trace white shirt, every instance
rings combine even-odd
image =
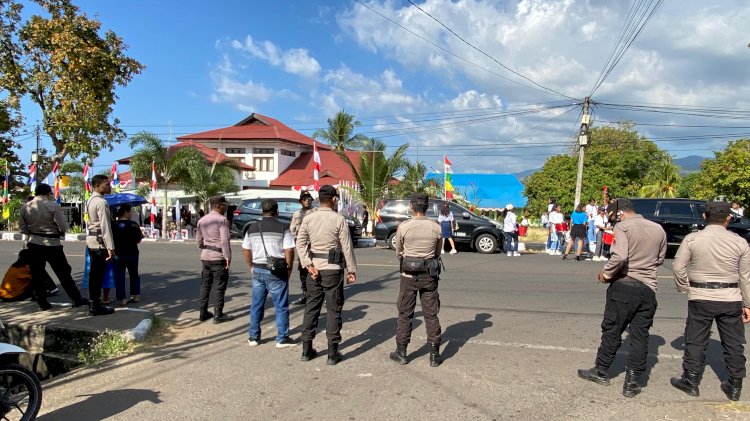
[[[541,222],[543,226],[549,224],[549,218],[547,214],[542,214],[541,218]]]
[[[585,206],[585,211],[589,220],[589,221],[594,220],[597,215],[597,206],[589,204]]]
[[[508,212],[504,220],[504,226],[503,228],[504,232],[508,232],[510,233],[516,231],[517,219],[516,215],[512,212]]]
[[[549,205],[548,203],[547,211],[548,213],[553,211],[554,205],[555,204],[551,203]]]
[[[549,215],[549,220],[550,224],[560,224],[564,223],[564,219],[563,214],[555,211],[552,211]]]
[[[606,226],[608,219],[606,216],[604,216],[597,214],[594,219],[594,224],[596,228],[596,230],[597,234],[600,230],[601,232],[600,226]]]
[[[257,233],[248,232],[245,236],[242,244],[242,248],[252,251],[253,264],[266,264],[267,260],[265,252],[266,249],[270,256],[278,258],[285,258],[285,249],[295,249],[295,243],[292,237],[290,230],[284,230],[283,237],[279,233],[269,232],[263,232],[264,243],[261,239],[261,236]],[[263,246],[265,242],[265,250]]]

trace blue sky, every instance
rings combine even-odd
[[[405,0],[362,0],[366,5],[442,48],[437,48],[354,1],[223,1],[210,4],[202,1],[115,2],[95,0],[76,1],[82,10],[122,37],[130,47],[128,53],[148,67],[122,90],[114,113],[129,134],[148,129],[168,141],[171,123],[172,137],[235,124],[253,111],[276,118],[308,135],[341,107],[355,115],[363,124],[361,131],[394,145],[410,142],[410,156],[434,167],[444,152],[452,158],[455,172],[513,172],[540,167],[548,156],[565,151],[578,125],[579,107],[550,108],[573,102],[563,96],[580,99],[590,92],[630,10],[630,1],[536,0],[521,1],[431,0],[414,2],[489,56],[560,95],[535,87],[464,43]],[[626,118],[640,124],[636,129],[679,157],[694,154],[708,156],[735,137],[750,137],[750,53],[746,22],[750,22],[750,6],[745,1],[729,0],[717,7],[698,0],[665,2],[592,98],[617,105],[594,107],[595,125]],[[626,110],[623,103],[698,108],[693,114],[707,114],[706,107],[738,110],[735,115],[705,117]],[[102,169],[131,152],[123,143],[112,152],[103,151],[94,163]],[[34,125],[38,115],[32,104],[25,104],[26,125]],[[22,155],[30,154],[34,141],[26,140]]]

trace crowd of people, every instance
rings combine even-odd
[[[587,205],[578,204],[567,220],[562,212],[562,206],[556,203],[555,198],[550,198],[547,210],[541,217],[542,226],[547,230],[547,239],[545,245],[545,252],[550,255],[562,256],[562,260],[567,260],[571,250],[574,250],[576,261],[586,260],[601,261],[607,261],[614,236],[613,226],[610,222],[611,217],[607,212],[607,206],[599,206],[595,198],[590,198]]]

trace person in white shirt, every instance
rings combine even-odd
[[[517,218],[514,212],[514,207],[512,204],[508,204],[505,209],[506,213],[504,220],[503,228],[505,240],[505,249],[507,253],[507,256],[520,256],[518,249],[518,231]]]
[[[588,204],[586,205],[585,210],[588,219],[588,223],[587,240],[589,244],[589,249],[593,250],[596,240],[596,229],[594,224],[594,220],[597,215],[598,211],[598,207],[595,199],[591,197]]]
[[[561,205],[556,205],[554,209],[550,212],[549,217],[549,221],[551,234],[551,245],[548,253],[551,255],[561,255],[559,248],[562,243],[561,238],[564,234],[564,231],[558,231],[558,227],[565,223],[563,214],[561,212]]]
[[[547,230],[547,238],[545,244],[545,252],[547,252],[548,254],[551,244],[551,233],[549,219],[548,212],[544,212],[541,216],[541,223],[543,227]]]
[[[741,207],[739,202],[734,200],[731,204],[731,216],[734,217],[743,217],[744,215],[744,208]]]
[[[596,232],[596,246],[593,259],[591,260],[598,261],[604,261],[608,260],[606,257],[602,256],[604,246],[603,241],[603,236],[605,231],[608,227],[608,219],[606,215],[606,208],[602,207],[598,207],[598,214],[595,216],[593,224],[594,224]]]

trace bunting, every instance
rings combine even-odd
[[[113,187],[116,193],[120,193],[120,186],[117,169],[117,162],[114,162],[112,167],[110,176],[111,180],[111,184]]]
[[[314,183],[314,190],[319,192],[319,178],[321,163],[321,161],[317,146],[317,145],[314,141],[314,155],[313,153],[314,169],[313,175]]]
[[[156,198],[156,181],[155,162],[152,161],[151,187],[151,209],[150,217],[151,229],[154,229],[156,213],[157,213]]]
[[[445,199],[450,200],[448,199],[453,199],[454,186],[453,188],[452,184],[452,176],[453,174],[451,166],[452,164],[450,160],[448,159],[447,155],[444,155],[444,172],[445,180],[444,178],[445,194]]]
[[[36,180],[36,175],[37,167],[36,163],[32,162],[29,168],[29,182],[31,194],[33,195],[36,188],[37,181]]]
[[[57,203],[61,203],[60,191],[60,187],[61,181],[59,175],[59,162],[56,161],[53,167],[52,172],[53,179],[54,185],[54,198]]]

